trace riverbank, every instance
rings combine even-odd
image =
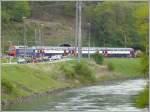
[[[105,58],[104,64],[107,65],[108,69],[109,69],[108,65],[111,65],[113,68],[113,70],[110,69],[109,71],[111,71],[114,75],[115,77],[116,75],[117,79],[121,78],[122,79],[126,79],[139,78],[143,77],[141,70],[142,66],[141,68],[142,64],[141,66],[141,59],[139,58],[107,58],[106,60]]]
[[[139,70],[140,66],[140,59],[127,59],[121,58],[119,59],[113,58],[111,59],[105,59],[104,64],[105,65],[98,65],[94,62],[93,61],[87,62],[83,61],[80,65],[74,61],[70,61],[58,63],[44,64],[38,64],[16,65],[2,65],[2,105],[9,105],[15,103],[22,102],[26,99],[30,99],[31,96],[38,97],[48,94],[49,94],[62,91],[65,89],[71,88],[78,87],[89,84],[89,85],[108,80],[112,80],[131,78],[141,77]],[[113,63],[114,69],[115,70],[111,71],[107,68],[107,63],[110,63],[109,62]]]
[[[149,108],[149,90],[148,86],[143,89],[145,90],[140,91],[134,99],[135,105],[136,107],[141,108]]]

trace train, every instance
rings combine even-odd
[[[78,54],[78,47],[63,47],[55,46],[57,47],[49,46],[34,46],[30,47],[26,46],[18,46],[12,45],[14,46],[10,46],[8,51],[8,55],[11,56],[15,57],[24,56],[44,56],[61,55],[74,55]],[[97,52],[101,54],[106,57],[135,57],[135,50],[132,48],[120,48],[104,47],[83,47],[81,48],[82,54],[83,56],[87,56],[89,53],[92,54],[96,53]]]

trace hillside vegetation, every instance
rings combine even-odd
[[[52,2],[48,1],[42,2],[26,1],[22,2],[16,1],[2,1],[2,46],[3,50],[7,50],[9,44],[13,43],[14,44],[23,44],[24,34],[24,30],[28,45],[41,45],[34,40],[39,41],[40,34],[42,36],[42,44],[51,46],[54,45],[58,45],[62,43],[69,43],[74,45],[75,31],[75,2]],[[91,24],[91,46],[115,47],[131,47],[144,50],[149,48],[148,47],[148,2],[130,2],[132,1],[126,2],[107,2],[98,1],[94,2],[83,2],[84,6],[82,13],[82,45],[87,47],[88,39],[88,35],[89,29],[88,22],[92,23]],[[39,29],[41,30],[42,33],[39,33]],[[25,15],[26,19],[22,19]],[[43,26],[39,25],[43,23]],[[25,24],[25,30],[23,29]]]

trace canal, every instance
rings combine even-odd
[[[135,107],[134,106],[132,100],[133,96],[134,96],[140,91],[143,89],[146,83],[145,80],[141,79],[135,79],[133,80],[119,81],[115,81],[98,85],[86,87],[79,88],[75,89],[67,90],[56,95],[51,95],[39,98],[35,100],[34,99],[31,103],[27,103],[17,104],[9,107],[5,110],[16,110],[21,111],[26,110],[33,111],[57,111],[64,112],[71,111],[75,111],[82,112],[80,111],[87,112],[148,112],[148,110],[146,109],[139,109]]]

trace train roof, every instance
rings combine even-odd
[[[27,48],[36,49],[64,49],[62,50],[67,49],[73,49],[76,47],[66,47],[52,46],[34,46],[30,47],[26,46]],[[127,48],[113,47],[90,47],[90,49],[97,50],[135,50],[132,48]],[[18,49],[24,48],[24,46],[14,46]],[[82,47],[82,49],[88,49],[88,47]]]

